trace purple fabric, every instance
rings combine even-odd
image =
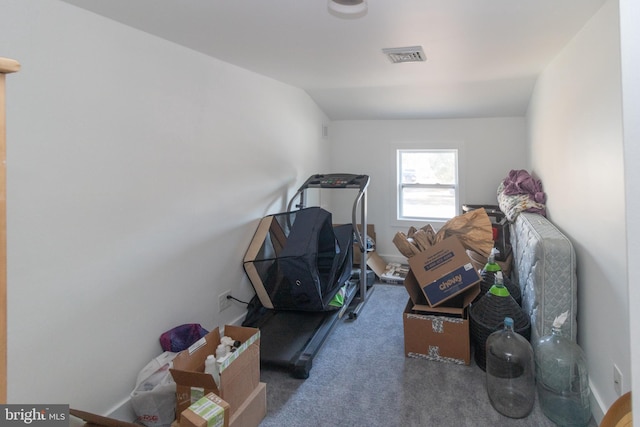
[[[532,177],[526,170],[511,170],[503,182],[504,187],[503,191],[505,195],[510,195],[527,194],[531,200],[541,204],[546,204],[546,195],[543,191],[541,181]]]
[[[208,333],[200,324],[183,324],[161,334],[160,341],[161,346],[164,351],[179,352],[186,349]]]

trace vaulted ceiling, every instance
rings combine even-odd
[[[606,1],[598,0],[368,0],[368,13],[359,19],[342,19],[327,12],[327,0],[61,0],[87,10],[219,59],[305,90],[332,120],[351,119],[393,119],[520,116],[525,114],[531,93],[538,75]],[[382,52],[383,48],[422,46],[427,61],[394,64]]]

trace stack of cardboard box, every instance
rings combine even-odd
[[[211,375],[204,372],[205,361],[208,355],[214,354],[222,339],[218,327],[187,349],[179,353],[174,360],[171,373],[176,383],[176,420],[172,426],[177,427],[198,425],[197,411],[192,405],[197,404],[204,397],[228,411],[224,427],[257,427],[266,414],[266,384],[260,382],[260,333],[258,329],[230,325],[226,325],[223,334],[241,343],[232,355],[221,367],[219,388]],[[207,425],[207,420],[200,416],[202,425]],[[211,416],[218,415],[212,410]]]
[[[405,348],[406,356],[469,365],[471,358],[468,309],[470,304],[480,292],[481,277],[473,265],[462,244],[456,236],[451,236],[408,258],[410,269],[404,281],[404,285],[410,296],[403,315]]]
[[[221,341],[220,330],[217,328],[177,355],[173,361],[172,375],[176,383],[176,419],[171,427],[257,427],[266,415],[266,384],[260,382],[260,333],[258,329],[229,325],[225,325],[224,334],[240,344],[231,356],[222,364],[219,388],[211,375],[204,372],[205,360],[209,354],[214,354]],[[77,420],[85,420],[84,426],[113,427],[140,427],[140,424],[131,423],[70,408],[70,414]]]

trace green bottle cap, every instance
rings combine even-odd
[[[484,268],[485,271],[488,272],[494,272],[501,271],[501,267],[496,263],[487,263]]]
[[[496,284],[491,287],[489,291],[492,295],[497,295],[495,296],[503,297],[510,296],[510,294],[507,288],[500,284]]]

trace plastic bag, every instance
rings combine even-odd
[[[169,370],[172,366],[172,361],[178,353],[172,352],[165,352],[151,361],[139,372],[136,382],[136,386],[131,394],[131,403],[137,417],[137,421],[148,427],[161,427],[170,426],[175,419],[176,397],[176,385],[171,375]]]

